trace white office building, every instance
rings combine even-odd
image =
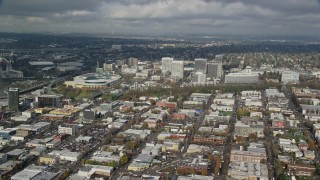
[[[201,72],[196,72],[195,74],[194,72],[192,79],[192,83],[195,85],[205,85],[206,83],[206,74],[205,74]]]
[[[242,72],[238,73],[230,73],[225,76],[225,83],[227,84],[232,83],[245,84],[258,83],[259,81],[259,74],[257,73],[252,73],[252,70],[250,66],[247,66]]]
[[[173,58],[167,57],[163,57],[162,60],[162,74],[164,75],[171,74],[172,70],[172,66]]]
[[[184,62],[182,61],[172,61],[171,70],[171,77],[176,78],[183,78],[184,76]]]
[[[138,71],[136,66],[132,67],[130,67],[127,65],[122,65],[121,72],[123,74],[131,74],[132,75],[137,73],[137,71]]]
[[[299,73],[298,73],[291,71],[286,71],[282,73],[281,82],[285,84],[292,83],[299,83]]]

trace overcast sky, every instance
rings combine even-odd
[[[156,35],[193,34],[252,34],[275,35],[309,35],[320,36],[320,0],[0,0],[0,31],[5,32],[42,32],[65,33],[75,32],[79,33],[134,34]]]

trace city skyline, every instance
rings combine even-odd
[[[124,34],[153,35],[208,34],[214,35],[218,34],[233,35],[261,35],[318,36],[320,31],[319,21],[320,17],[319,4],[319,0],[312,0],[307,2],[294,0],[285,0],[281,1],[273,0],[269,1],[237,0],[155,0],[151,1],[143,0],[92,0],[90,1],[80,0],[76,2],[69,0],[59,0],[55,1],[45,0],[28,0],[24,1],[14,0],[0,0],[0,19],[2,23],[0,30],[2,32],[37,33],[80,33],[120,35]]]

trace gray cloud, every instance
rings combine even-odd
[[[75,0],[4,0],[0,0],[0,23],[1,21],[0,31],[53,32],[74,32],[97,33],[109,33],[113,32],[120,33],[157,34],[194,33],[214,34],[218,33],[239,34],[249,34],[247,33],[274,35],[320,35],[320,0],[310,0],[306,1],[298,0],[269,0],[265,1],[249,0]]]

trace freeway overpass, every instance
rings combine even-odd
[[[47,83],[43,83],[29,88],[21,90],[20,92],[19,90],[19,94],[23,94],[36,90],[48,85],[50,82],[45,82]],[[5,99],[8,97],[6,96],[1,96],[0,99]]]
[[[23,94],[39,89],[44,87],[47,86],[49,87],[49,91],[50,90],[52,89],[50,88],[56,84],[60,83],[66,79],[64,78],[58,78],[60,79],[53,80],[48,82],[42,83],[32,87],[25,89],[20,90],[19,93],[19,94]],[[8,97],[6,96],[0,96],[0,99],[5,99]]]
[[[40,84],[26,89],[20,90],[19,94],[23,94],[39,89],[45,87],[43,86],[47,86],[48,88],[49,93],[53,93],[54,94],[53,90],[52,92],[52,87],[55,85],[60,83],[71,77],[75,76],[79,74],[86,73],[90,72],[88,71],[84,71],[82,72],[76,72],[57,79],[53,80],[43,83]],[[0,99],[5,99],[8,97],[6,96],[0,96]],[[97,96],[102,95],[100,94],[96,94],[98,95],[94,95]]]

